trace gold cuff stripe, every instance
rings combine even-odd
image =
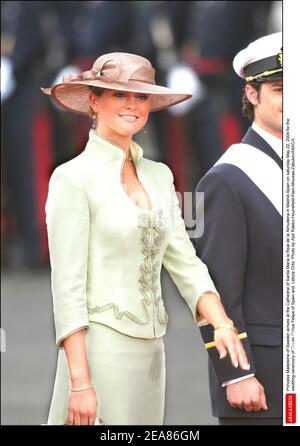
[[[282,68],[281,68],[279,69],[278,69],[270,71],[266,71],[257,75],[253,76],[249,76],[244,79],[248,82],[250,82],[258,78],[263,76],[267,76],[278,72],[282,71]]]
[[[216,344],[213,340],[213,342],[210,342],[205,344],[205,348],[208,349],[216,346]],[[244,339],[247,338],[247,333],[245,332],[238,334],[238,338],[240,339]]]

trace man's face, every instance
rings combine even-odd
[[[278,138],[282,138],[282,79],[277,81],[269,81],[262,83],[262,84],[258,93],[251,85],[246,85],[246,93],[249,101],[253,104],[254,108],[255,121],[260,127]]]

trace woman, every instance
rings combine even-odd
[[[161,295],[160,272],[162,263],[171,275],[181,294],[189,306],[198,325],[210,323],[215,327],[215,341],[221,357],[225,357],[228,351],[235,366],[248,367],[248,360],[231,321],[227,316],[206,267],[196,255],[185,228],[174,187],[172,173],[166,165],[145,159],[142,150],[131,138],[146,125],[149,113],[188,99],[191,95],[155,85],[154,70],[148,60],[136,55],[124,53],[111,53],[98,58],[90,71],[71,76],[63,82],[43,91],[68,110],[92,116],[94,121],[85,150],[79,155],[55,169],[50,179],[46,210],[57,347],[60,347],[54,392],[47,424],[91,425],[100,416],[106,424],[163,424],[165,381],[165,362],[163,338],[168,320]]]

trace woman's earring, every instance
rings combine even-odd
[[[95,112],[92,108],[91,106],[90,109],[90,115],[93,121],[92,128],[93,129],[97,128],[96,127],[97,114]]]
[[[92,128],[95,129],[96,129],[96,125],[97,115],[94,111],[92,115],[93,123]]]

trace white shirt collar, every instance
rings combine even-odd
[[[279,138],[272,135],[268,132],[264,130],[254,122],[252,124],[252,129],[257,133],[268,143],[281,159],[282,159],[282,139]]]

